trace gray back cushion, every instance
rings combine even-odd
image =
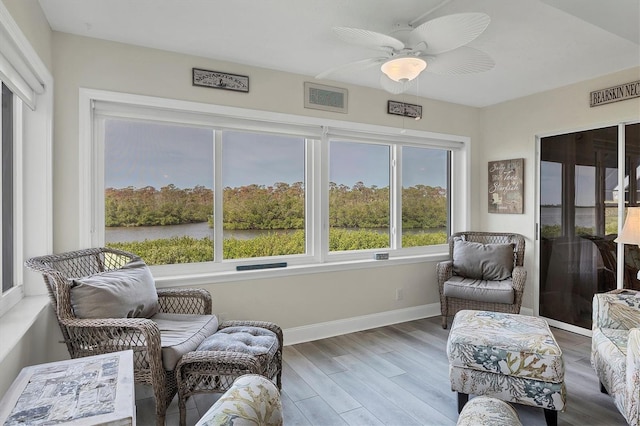
[[[465,241],[459,237],[455,237],[454,241],[453,258],[453,270],[455,274],[465,277],[481,280],[502,280],[510,278],[514,267],[514,244],[485,244]]]
[[[76,278],[71,289],[71,302],[74,313],[78,318],[134,318],[138,317],[149,318],[159,311],[158,298],[154,280],[147,266],[141,259],[126,264],[119,269],[105,272],[82,278]]]

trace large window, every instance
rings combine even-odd
[[[93,153],[86,154],[95,162],[91,168],[92,192],[90,208],[93,217],[80,222],[95,224],[98,231],[92,234],[91,245],[106,245],[137,253],[150,264],[188,273],[224,271],[322,263],[374,258],[373,253],[386,252],[390,257],[443,252],[451,228],[452,170],[456,153],[465,148],[463,142],[424,137],[420,133],[404,136],[386,128],[380,133],[365,132],[304,122],[304,118],[291,116],[263,120],[264,113],[251,112],[227,114],[216,112],[209,113],[179,109],[151,109],[141,105],[100,101],[92,103]],[[192,265],[185,269],[177,264]]]

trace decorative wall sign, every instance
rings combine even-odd
[[[417,120],[422,119],[422,106],[420,105],[406,103],[388,100],[388,114],[398,115],[413,118]]]
[[[305,82],[304,85],[305,96],[304,101],[304,107],[307,108],[343,113],[347,113],[348,103],[348,93],[347,89],[317,84],[309,82]]]
[[[192,85],[197,86],[245,92],[249,92],[249,77],[247,76],[226,73],[195,68],[192,68]]]
[[[524,158],[507,160],[488,162],[488,213],[523,213],[523,178]]]
[[[629,99],[640,97],[640,80],[631,82],[612,87],[590,92],[590,107],[592,107]]]

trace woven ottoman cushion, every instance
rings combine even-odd
[[[456,313],[447,345],[447,353],[450,365],[484,372],[488,372],[552,383],[562,383],[564,379],[564,367],[562,353],[545,320],[539,318],[507,313],[466,310]]]
[[[214,334],[208,337],[198,346],[197,351],[225,351],[242,353],[250,355],[260,359],[264,359],[268,360],[273,358],[279,348],[278,340],[274,332],[267,329],[247,326],[248,327],[228,327],[220,330]]]

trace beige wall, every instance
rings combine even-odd
[[[534,286],[537,278],[535,274],[534,239],[535,235],[536,183],[536,135],[547,135],[551,133],[562,133],[581,129],[602,127],[630,121],[640,121],[640,98],[589,108],[589,92],[640,79],[640,68],[634,68],[590,80],[481,109],[481,132],[482,150],[474,151],[472,157],[472,175],[479,179],[472,179],[472,194],[480,194],[478,201],[471,204],[481,212],[477,224],[482,230],[503,231],[516,231],[525,234],[527,247],[525,265],[530,270],[523,305],[532,309]],[[487,161],[520,158],[525,158],[524,215],[488,214],[487,181]]]
[[[346,86],[349,91],[349,114],[339,114],[303,108],[303,83],[308,77],[233,64],[185,55],[54,32],[53,52],[56,89],[55,105],[54,162],[54,251],[60,252],[79,248],[78,214],[79,210],[77,170],[79,143],[91,143],[78,138],[78,94],[80,88],[99,89],[300,115],[310,115],[332,119],[423,130],[467,136],[475,143],[478,139],[479,111],[475,108],[421,99],[425,118],[419,121],[403,119],[386,113],[387,99],[403,100],[402,96],[392,96],[383,91],[354,86]],[[344,272],[319,273],[280,278],[227,283],[206,286],[214,296],[216,312],[225,313],[226,318],[256,318],[275,321],[285,328],[300,326],[438,302],[433,261],[418,264],[381,267]],[[225,71],[250,76],[250,93],[244,93],[195,87],[191,83],[191,67]],[[395,300],[395,288],[404,288],[405,296],[401,303]]]

